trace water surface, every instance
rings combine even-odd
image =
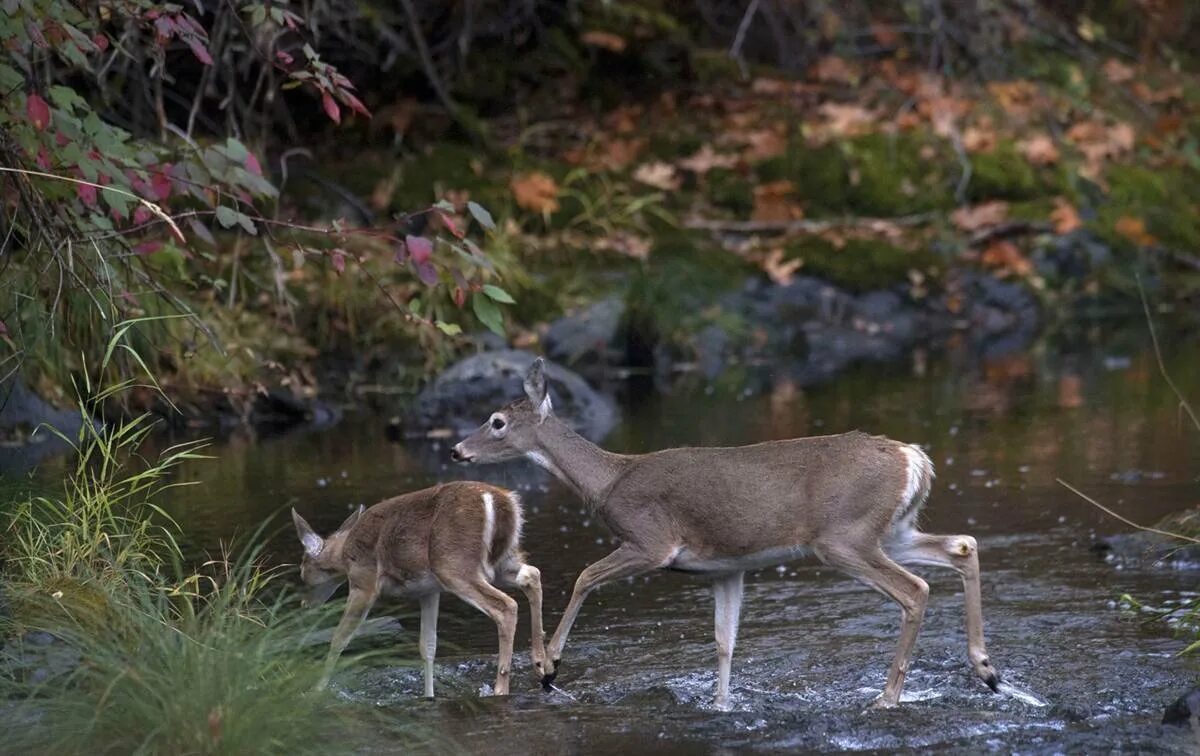
[[[471,749],[497,754],[551,753],[792,751],[799,750],[1140,751],[1195,752],[1192,734],[1158,725],[1163,707],[1200,678],[1200,660],[1175,656],[1186,644],[1163,628],[1126,618],[1114,601],[1123,592],[1161,603],[1200,589],[1200,572],[1110,565],[1088,550],[1097,536],[1123,528],[1055,483],[1058,476],[1145,524],[1179,508],[1200,505],[1200,435],[1184,427],[1139,328],[1117,331],[1092,326],[1049,339],[1025,353],[984,359],[963,352],[915,353],[900,365],[864,366],[824,386],[801,388],[773,365],[731,369],[716,386],[685,375],[666,394],[646,389],[637,380],[614,385],[625,418],[604,445],[633,453],[675,445],[715,445],[861,429],[925,445],[939,473],[921,524],[929,532],[973,534],[980,542],[988,651],[1007,682],[1030,696],[994,695],[972,675],[965,658],[961,586],[953,572],[921,569],[931,586],[931,600],[906,685],[906,703],[892,712],[863,712],[882,686],[898,631],[899,610],[886,599],[814,561],[749,574],[734,667],[731,713],[710,709],[715,673],[711,594],[705,581],[663,572],[607,586],[590,597],[570,638],[559,683],[571,697],[539,691],[528,661],[528,625],[523,604],[512,697],[480,701],[474,696],[494,675],[495,629],[485,617],[449,596],[444,600],[437,702],[420,701],[421,678],[416,668],[382,666],[338,680],[343,696],[403,709]],[[562,486],[527,463],[483,469],[451,466],[446,439],[388,443],[382,418],[362,411],[332,430],[261,441],[232,437],[213,448],[216,460],[188,465],[183,476],[202,483],[176,492],[169,503],[194,549],[209,549],[294,505],[319,528],[333,529],[353,506],[449,478],[480,477],[523,490],[528,510],[524,547],[544,575],[548,626],[555,626],[577,572],[615,546],[601,524]],[[1200,343],[1186,334],[1167,339],[1168,367],[1185,390],[1200,387]],[[297,558],[292,535],[281,529],[273,554],[282,561]],[[411,606],[383,604],[377,613],[405,613]]]

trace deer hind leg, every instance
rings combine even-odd
[[[494,695],[508,695],[514,639],[517,620],[517,604],[513,599],[490,584],[480,573],[474,579],[450,578],[439,576],[444,586],[451,592],[489,616],[497,625],[499,640],[498,664]]]
[[[969,659],[976,673],[994,692],[998,691],[1000,676],[990,661],[985,645],[983,628],[980,573],[976,539],[967,535],[948,536],[927,534],[913,531],[895,543],[888,546],[887,550],[891,557],[902,564],[919,564],[948,567],[958,572],[963,582]]]
[[[434,661],[437,644],[437,628],[440,594],[435,592],[421,597],[420,602],[421,617],[420,622],[420,654],[424,663],[424,697],[429,698],[434,698]]]
[[[898,704],[907,672],[912,651],[920,629],[928,598],[928,586],[925,581],[894,562],[877,546],[862,553],[846,547],[836,548],[814,548],[819,558],[896,601],[902,609],[901,633],[896,651],[883,692],[872,706],[884,708],[894,707]]]
[[[539,570],[534,566],[518,562],[504,571],[502,578],[504,585],[511,585],[520,589],[525,596],[530,606],[531,632],[531,658],[538,678],[543,680],[548,670],[543,621],[543,597]]]
[[[715,635],[718,658],[718,680],[714,706],[722,710],[729,710],[729,688],[731,672],[731,662],[738,630],[740,611],[743,594],[744,572],[736,572],[717,579],[713,584],[715,604]]]

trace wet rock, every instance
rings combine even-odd
[[[609,297],[559,319],[550,324],[543,341],[547,355],[553,359],[576,368],[610,364],[623,356],[623,351],[618,343],[620,326],[625,310],[624,302],[615,297]]]
[[[1134,566],[1169,567],[1175,569],[1200,569],[1200,545],[1148,531],[1118,534],[1101,538],[1091,545],[1091,550],[1109,562]],[[1169,533],[1192,534],[1200,531],[1200,506],[1172,514],[1155,523],[1155,529]]]
[[[77,409],[58,409],[32,391],[19,376],[14,376],[0,383],[0,474],[16,475],[33,468],[43,458],[68,450],[68,444],[44,426],[54,429],[68,438],[76,437],[85,417]]]
[[[1200,733],[1200,685],[1182,695],[1165,709],[1161,724],[1168,725],[1184,726],[1190,724]]]
[[[483,422],[488,414],[507,403],[524,395],[522,386],[524,376],[535,357],[532,353],[516,350],[481,352],[459,361],[443,372],[416,397],[412,412],[412,424],[422,428],[450,428],[459,434],[471,431]],[[553,362],[546,362],[546,371],[556,415],[582,435],[595,441],[602,438],[616,425],[617,415],[613,403],[594,389],[578,374]]]
[[[249,420],[251,424],[261,429],[285,429],[301,425],[308,425],[317,428],[329,427],[337,423],[342,415],[338,408],[318,399],[299,397],[286,388],[274,388],[259,394],[256,399]]]

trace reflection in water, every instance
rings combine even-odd
[[[625,395],[626,419],[605,443],[610,449],[639,452],[675,445],[732,444],[858,428],[927,446],[939,472],[923,525],[930,532],[971,533],[980,540],[988,647],[1012,695],[992,695],[972,676],[964,655],[960,583],[944,571],[925,572],[933,593],[907,686],[916,697],[896,711],[862,713],[884,681],[898,622],[893,604],[812,561],[748,575],[741,633],[734,661],[733,713],[708,710],[714,685],[711,594],[704,582],[665,573],[610,585],[590,598],[572,635],[558,683],[569,696],[538,691],[526,654],[517,658],[511,699],[465,707],[454,699],[427,705],[425,716],[472,747],[493,753],[663,751],[943,748],[953,750],[1189,750],[1190,734],[1157,726],[1162,708],[1200,674],[1196,661],[1174,656],[1184,645],[1161,630],[1122,620],[1111,601],[1123,591],[1149,597],[1196,588],[1195,572],[1113,569],[1087,551],[1096,533],[1115,533],[1121,527],[1053,483],[1059,476],[1137,521],[1149,523],[1174,510],[1200,503],[1200,436],[1185,429],[1137,330],[1130,334],[1070,334],[1070,343],[980,362],[958,353],[924,356],[904,364],[853,371],[828,385],[803,388],[770,367],[734,368],[715,387],[686,375],[667,394]],[[173,491],[168,504],[196,550],[209,549],[273,516],[280,527],[277,558],[292,561],[296,550],[281,514],[294,504],[319,529],[336,526],[350,508],[439,480],[477,476],[526,492],[526,547],[546,586],[547,622],[554,626],[578,570],[611,550],[611,537],[566,489],[526,463],[490,468],[450,467],[447,441],[392,445],[375,417],[354,416],[334,429],[249,445],[232,438],[211,450],[218,459],[189,465],[182,474],[200,485]],[[474,609],[447,599],[443,635],[460,653],[439,663],[439,687],[451,696],[472,697],[493,666],[494,631]],[[410,706],[421,685],[419,669],[389,666],[343,682],[347,696],[390,706]],[[1168,365],[1181,387],[1200,387],[1200,352],[1193,337],[1174,341]]]

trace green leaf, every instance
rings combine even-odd
[[[456,210],[455,206],[447,200],[443,199],[434,204],[434,208],[447,212],[455,212]]]
[[[516,304],[515,300],[503,289],[494,285],[488,284],[483,286],[483,292],[491,299],[504,304]]]
[[[244,164],[249,154],[247,148],[239,141],[230,136],[225,143],[225,152],[229,159],[240,164]]]
[[[408,308],[410,312],[416,315],[420,315],[421,306],[421,302],[419,297],[414,296],[408,303]]]
[[[223,228],[230,228],[239,222],[237,217],[238,212],[226,206],[218,206],[216,209],[216,219]]]
[[[473,311],[482,324],[497,335],[505,336],[502,314],[490,298],[476,292],[472,297]]]
[[[59,85],[49,87],[48,93],[51,99],[57,107],[68,112],[72,112],[77,105],[87,105],[81,96],[72,88]]]
[[[455,323],[449,323],[439,320],[435,324],[438,329],[447,336],[455,336],[462,333],[461,327]]]
[[[108,206],[117,211],[121,217],[129,217],[129,207],[134,200],[126,194],[104,188],[101,193],[103,198]]]
[[[488,230],[495,230],[496,226],[493,218],[488,210],[474,201],[468,201],[468,209],[470,213],[481,226]]]

